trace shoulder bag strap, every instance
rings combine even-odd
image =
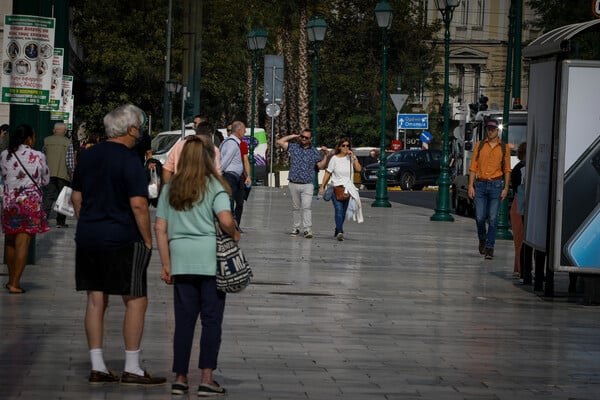
[[[41,195],[42,193],[42,191],[40,187],[34,179],[30,174],[21,161],[15,152],[11,152],[15,157],[21,166],[24,171],[34,184],[40,193]]]

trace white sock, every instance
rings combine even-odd
[[[105,364],[103,357],[103,350],[100,348],[90,349],[89,353],[92,366],[92,370],[108,373],[108,370]]]
[[[125,351],[126,355],[126,359],[125,366],[124,370],[129,373],[144,376],[144,370],[140,367],[139,358],[141,351],[140,349],[133,351]]]

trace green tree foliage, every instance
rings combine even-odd
[[[136,104],[154,117],[162,115],[162,96],[164,76],[165,38],[167,9],[167,0],[72,0],[73,14],[73,29],[79,43],[84,50],[81,67],[75,83],[76,95],[76,115],[87,124],[88,130],[103,133],[102,118],[110,109],[128,102]],[[180,8],[174,7],[174,16],[182,13]],[[178,57],[174,56],[174,68],[177,68]],[[177,38],[173,45],[177,48]]]
[[[589,21],[595,19],[592,13],[592,0],[571,0],[567,1],[553,0],[527,0],[528,5],[535,11],[538,17],[534,22],[535,26],[547,32],[559,27],[576,23]],[[596,32],[586,32],[576,36],[571,42],[569,58],[596,60],[600,58],[600,33]]]
[[[309,125],[312,107],[298,96],[301,87],[308,87],[308,101],[312,102],[312,46],[305,51],[298,45],[306,33],[299,19],[321,14],[330,26],[319,53],[318,94],[318,120],[320,144],[333,145],[337,137],[344,135],[350,136],[355,146],[379,144],[381,101],[382,32],[377,26],[374,15],[375,0],[202,0],[203,12],[201,44],[200,111],[220,127],[236,118],[249,121],[247,113],[250,98],[248,80],[252,57],[246,46],[246,35],[252,28],[263,28],[270,34],[264,54],[285,54],[285,104],[299,109],[309,107],[309,120],[300,120],[307,115],[296,110],[284,110],[278,120],[278,132],[285,134]],[[138,104],[154,118],[154,127],[161,127],[167,7],[169,0],[72,0],[75,34],[84,51],[83,61],[76,100],[77,116],[99,131],[103,115],[113,107],[128,102]],[[395,94],[398,74],[402,76],[402,92],[417,95],[428,85],[437,81],[431,73],[435,61],[431,38],[440,25],[424,26],[424,10],[413,0],[390,0],[394,13],[392,28],[388,33],[387,92]],[[173,0],[173,29],[171,77],[180,81],[184,48],[182,16],[185,1]],[[257,126],[265,126],[264,106],[262,102],[263,63],[262,53],[258,63]],[[387,96],[387,131],[390,138],[395,130],[395,108]],[[307,67],[308,75],[300,73],[297,66],[302,63]]]
[[[322,74],[318,75],[321,88],[319,99],[320,106],[319,114],[321,131],[329,139],[328,144],[332,145],[335,138],[341,135],[350,137],[356,146],[378,146],[379,142],[381,119],[382,55],[383,33],[377,25],[374,14],[375,2],[366,0],[332,0],[332,8],[337,11],[331,15],[330,30],[322,48]],[[402,92],[417,95],[430,76],[435,61],[431,46],[432,35],[440,25],[426,26],[422,24],[423,16],[413,1],[390,1],[394,10],[392,26],[387,35],[387,93],[396,93],[398,77],[401,76]],[[387,98],[387,126],[388,138],[395,130],[395,117],[396,111],[388,95]]]
[[[592,10],[592,0],[571,0],[567,1],[561,0],[527,0],[527,4],[534,10],[538,18],[533,22],[535,26],[546,32],[558,27],[575,23],[587,21],[593,19]]]

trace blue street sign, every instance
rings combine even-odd
[[[430,132],[426,131],[425,131],[421,133],[419,137],[423,143],[429,143],[432,139],[432,135]]]
[[[397,129],[428,129],[428,114],[397,114]]]

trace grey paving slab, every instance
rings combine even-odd
[[[229,390],[229,399],[296,399],[467,400],[600,399],[600,321],[597,308],[578,305],[578,299],[561,296],[545,300],[512,279],[513,245],[508,241],[498,241],[495,260],[485,262],[478,253],[474,220],[457,216],[453,223],[431,222],[432,210],[396,204],[390,209],[369,207],[372,200],[364,199],[365,224],[347,223],[344,243],[333,239],[333,205],[322,201],[313,203],[314,239],[290,238],[291,204],[286,189],[256,187],[244,209],[242,244],[255,273],[254,283],[243,293],[228,296],[217,378]],[[0,291],[0,399],[170,399],[169,387],[134,388],[111,385],[91,388],[87,383],[89,363],[83,325],[85,295],[74,291],[74,220],[69,219],[70,228],[51,231],[36,238],[36,264],[27,267],[22,284],[29,292],[19,297]],[[150,300],[143,342],[143,363],[155,373],[171,377],[173,321],[172,288],[159,281],[159,257],[155,251],[148,275]],[[124,362],[121,334],[122,302],[112,297],[106,318],[105,356],[109,367],[121,372]],[[190,369],[191,389],[198,385],[198,325]],[[557,292],[566,292],[567,276],[556,274]],[[0,283],[6,273],[5,267],[0,267]],[[193,389],[185,398],[197,398]]]

